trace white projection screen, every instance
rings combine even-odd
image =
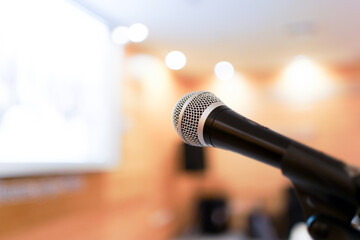
[[[117,102],[119,89],[115,67],[121,59],[122,49],[111,44],[109,27],[100,19],[71,2],[63,0],[0,0],[0,178],[26,175],[86,171],[105,169],[119,162],[119,121],[120,114]]]

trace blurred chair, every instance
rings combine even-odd
[[[229,222],[230,222],[228,205],[226,197],[218,197],[214,198],[204,198],[200,200],[198,208],[199,225],[199,229],[202,234],[219,234],[227,232],[229,229]]]
[[[269,215],[264,211],[260,209],[255,209],[250,215],[248,219],[248,234],[250,238],[259,239],[270,240],[274,240],[279,239],[276,233],[273,222]]]

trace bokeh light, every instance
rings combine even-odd
[[[298,55],[300,56],[295,57],[291,63],[286,67],[280,80],[276,85],[276,95],[282,100],[286,102],[295,104],[300,105],[312,103],[315,101],[323,99],[329,96],[335,92],[336,88],[336,84],[326,72],[325,70],[321,68],[318,64],[307,57],[302,55]]]
[[[226,61],[223,61],[216,64],[214,70],[216,77],[222,80],[225,80],[230,79],[234,76],[235,70],[234,72],[234,68],[232,64]]]
[[[145,25],[140,23],[136,23],[136,24],[131,25],[128,30],[128,39],[133,42],[141,42],[145,40],[147,38],[148,34],[148,29]]]
[[[116,44],[122,45],[128,43],[129,41],[128,32],[129,34],[129,28],[125,26],[117,26],[112,32],[111,37],[112,41]]]
[[[165,59],[165,64],[166,62],[167,67],[173,70],[178,70],[183,68],[186,64],[186,57],[182,52],[178,51],[173,51],[169,53],[168,53]]]

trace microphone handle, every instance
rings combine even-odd
[[[277,133],[240,115],[224,105],[223,105],[216,108],[210,113],[205,122],[203,133],[205,143],[214,147],[232,151],[255,159],[278,168],[281,168],[281,160],[292,140]]]
[[[235,112],[226,106],[223,105],[216,108],[210,113],[205,121],[203,135],[205,143],[214,147],[232,151],[260,161],[280,169],[284,175],[290,179],[296,186],[311,192],[322,194],[336,196],[340,196],[347,202],[359,202],[359,197],[354,186],[353,177],[351,172],[353,168],[338,160],[288,138],[277,133],[246,118]]]
[[[308,229],[314,239],[359,239],[360,233],[351,224],[352,220],[360,206],[360,170],[346,164],[320,152],[281,135],[242,116],[225,106],[219,106],[212,111],[205,120],[203,131],[203,137],[206,144],[242,154],[281,169],[282,173],[292,182],[302,208],[305,219],[307,219]]]

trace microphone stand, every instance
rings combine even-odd
[[[307,220],[307,227],[310,234],[314,239],[328,240],[351,239],[360,239],[360,232],[352,223],[353,218],[358,215],[357,211],[360,204],[360,171],[357,169],[298,143],[292,143],[286,151],[282,159],[282,173],[291,180],[293,184],[303,210],[304,216]]]

